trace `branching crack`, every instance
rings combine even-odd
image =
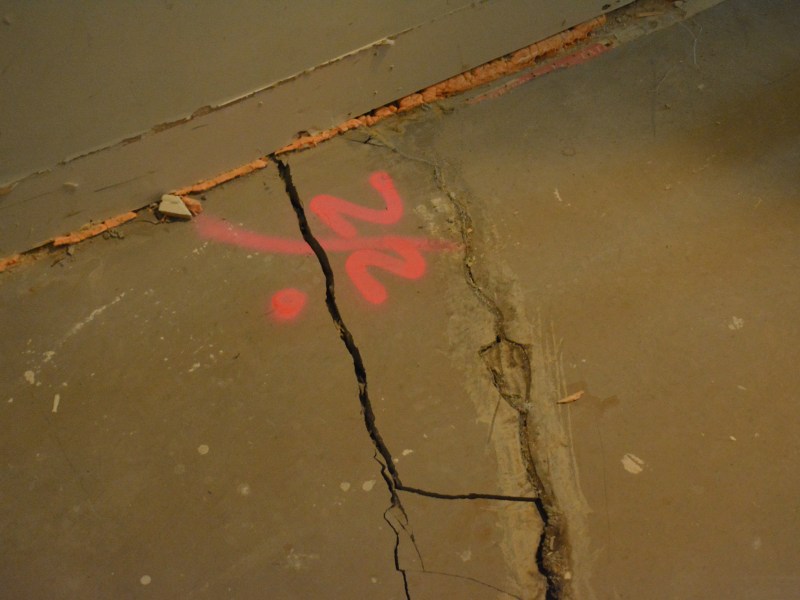
[[[439,164],[426,158],[405,153],[375,131],[363,143],[387,149],[409,160],[427,165],[432,169],[436,185],[449,201],[456,212],[464,253],[462,262],[465,281],[473,294],[493,317],[495,341],[480,349],[479,353],[487,367],[501,399],[506,401],[518,414],[519,441],[523,460],[529,481],[538,494],[535,499],[524,499],[533,503],[543,524],[543,531],[537,547],[536,561],[539,571],[547,580],[546,600],[557,600],[569,597],[568,585],[562,574],[567,570],[567,556],[565,527],[562,515],[555,502],[554,495],[540,475],[536,460],[530,449],[531,430],[530,417],[532,408],[531,397],[532,371],[529,346],[513,340],[507,334],[504,314],[497,302],[491,297],[477,280],[472,267],[476,260],[473,238],[474,225],[466,204],[447,184]],[[490,427],[490,437],[497,413],[496,409]]]
[[[311,230],[301,199],[292,179],[290,165],[274,156],[270,157],[276,164],[286,192],[297,218],[301,235],[312,250],[320,265],[326,284],[325,300],[327,308],[342,341],[351,357],[358,386],[358,394],[365,426],[375,450],[375,460],[380,464],[380,472],[390,494],[390,506],[384,513],[384,519],[395,534],[394,557],[395,569],[401,574],[407,600],[411,600],[406,569],[401,565],[399,552],[402,532],[408,536],[420,561],[421,572],[427,573],[406,511],[398,492],[403,492],[441,500],[490,500],[532,503],[538,507],[541,499],[521,496],[510,496],[482,493],[448,494],[425,490],[403,484],[391,453],[383,439],[377,426],[375,415],[369,395],[366,369],[359,349],[349,329],[342,318],[335,296],[335,280],[333,270],[326,252]]]
[[[459,221],[464,251],[463,267],[466,281],[473,293],[494,317],[495,341],[479,351],[492,377],[493,383],[499,394],[517,413],[520,446],[529,481],[537,492],[535,505],[543,526],[543,533],[537,546],[536,561],[539,569],[547,581],[546,600],[555,600],[564,597],[565,583],[561,575],[565,561],[563,544],[564,534],[561,515],[556,505],[552,494],[539,474],[536,461],[531,452],[529,442],[531,435],[530,420],[532,371],[528,346],[513,340],[506,333],[505,318],[501,309],[477,281],[472,266],[475,261],[473,238],[474,227],[472,219],[464,203],[447,185],[439,165],[433,164],[436,183],[455,209]]]

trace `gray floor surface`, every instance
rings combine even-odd
[[[624,598],[800,598],[799,404],[800,253],[800,4],[729,0],[691,19],[620,45],[581,65],[521,83],[508,80],[286,158],[312,235],[326,255],[321,263],[306,242],[276,165],[205,193],[203,215],[188,223],[159,224],[146,214],[116,232],[1,276],[3,302],[0,511],[0,596],[11,598],[546,598]]]

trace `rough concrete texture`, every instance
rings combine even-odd
[[[758,4],[729,0],[705,13],[477,103],[486,90],[337,139],[204,193],[203,214],[188,222],[160,223],[145,214],[112,234],[3,275],[0,291],[6,310],[3,339],[2,455],[0,580],[8,597],[371,598],[800,598],[797,442],[798,338],[799,186],[800,8],[788,0]]]

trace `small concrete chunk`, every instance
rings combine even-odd
[[[167,216],[187,220],[192,219],[192,214],[179,196],[169,194],[165,194],[161,197],[161,201],[158,208],[159,212]]]

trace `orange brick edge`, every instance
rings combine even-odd
[[[577,26],[455,76],[320,133],[304,136],[277,150],[274,154],[278,155],[310,148],[353,129],[372,126],[393,115],[402,113],[468,91],[529,67],[539,59],[549,56],[585,39],[594,31],[606,24],[606,17],[602,15]],[[136,218],[137,212],[127,212],[94,225],[90,225],[64,236],[60,236],[28,252],[0,259],[0,273],[31,260],[48,249],[76,244]],[[269,166],[268,157],[263,157],[211,178],[171,192],[181,198],[194,215],[203,210],[197,201],[185,196],[204,192],[217,186]]]
[[[310,148],[353,129],[372,126],[395,114],[403,113],[424,105],[465,92],[531,66],[536,60],[553,54],[588,37],[592,32],[606,24],[606,17],[603,15],[502,57],[479,66],[360,116],[349,120],[333,128],[311,135],[303,136],[274,152],[277,155]],[[209,179],[179,189],[171,193],[181,196],[202,192],[242,176],[264,168],[269,164],[268,157],[261,157],[247,164]]]

